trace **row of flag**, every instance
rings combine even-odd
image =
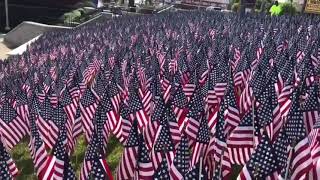
[[[273,17],[254,15],[239,17],[235,14],[196,12],[165,13],[155,16],[120,17],[112,20],[95,22],[76,30],[48,32],[28,47],[26,52],[21,55],[12,57],[0,63],[1,104],[0,111],[0,179],[12,179],[19,176],[19,170],[9,153],[25,137],[29,137],[29,150],[38,179],[142,179],[229,179],[234,165],[243,166],[237,179],[320,179],[320,147],[319,90],[320,60],[319,17],[315,16]],[[111,136],[115,136],[124,148],[119,164],[113,175],[106,160],[106,149]],[[87,143],[86,151],[81,167],[80,175],[76,175],[71,160],[78,138],[83,135]]]

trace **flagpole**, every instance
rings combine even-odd
[[[224,147],[222,150],[222,153],[220,159],[220,163],[219,174],[219,178],[223,177],[222,176],[222,171],[223,157],[225,156],[223,156],[225,149]]]
[[[5,30],[8,31],[10,30],[9,21],[8,6],[8,0],[5,0],[5,8],[6,22]]]
[[[201,180],[202,174],[202,165],[203,161],[202,163],[203,159],[203,149],[201,149],[200,160],[199,174],[199,180]]]
[[[252,108],[252,118],[253,132],[253,148],[255,148],[255,117],[254,119],[255,113],[255,99],[253,99]]]
[[[291,159],[293,154],[293,150],[295,146],[296,142],[296,140],[293,140],[292,145],[291,143],[289,155],[287,162],[287,165],[286,169],[285,176],[284,180],[287,180],[288,178],[288,177],[290,166]]]

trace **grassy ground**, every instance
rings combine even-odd
[[[29,151],[28,146],[29,139],[25,139],[15,147],[12,151],[12,155],[20,171],[20,175],[17,178],[17,180],[35,180],[37,179],[35,174],[34,173],[33,163],[32,162]],[[121,156],[123,149],[119,142],[114,138],[112,136],[110,140],[109,139],[109,144],[107,148],[107,161],[109,166],[113,173],[114,173],[117,166],[121,157]],[[75,151],[71,157],[71,161],[72,165],[76,171],[77,176],[79,176],[81,167],[81,163],[83,162],[84,156],[86,149],[87,146],[85,141],[83,137],[81,137],[78,141]]]
[[[36,176],[34,173],[33,164],[30,155],[28,147],[29,139],[25,139],[15,147],[12,152],[13,159],[14,159],[20,171],[20,175],[18,176],[17,180],[37,180]],[[113,137],[110,138],[107,150],[107,161],[109,166],[113,173],[115,173],[115,170],[118,164],[122,154],[123,148],[117,140]],[[81,167],[81,163],[83,162],[85,151],[87,146],[85,141],[82,136],[78,141],[75,151],[71,158],[72,165],[76,171],[77,176],[79,176]],[[241,166],[234,166],[232,171],[232,175],[231,180],[235,179],[241,170]]]

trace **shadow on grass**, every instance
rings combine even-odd
[[[29,151],[28,146],[29,139],[25,137],[25,139],[12,149],[11,154],[17,165],[20,172],[20,174],[17,178],[17,180],[37,180],[35,173]],[[118,166],[123,151],[123,147],[113,135],[109,140],[107,147],[107,151],[106,155],[108,164],[114,176],[116,173],[116,167]],[[73,154],[71,157],[71,161],[72,165],[75,170],[78,177],[80,173],[83,160],[84,160],[85,153],[87,146],[87,142],[86,144],[85,139],[82,135],[78,140]],[[233,165],[232,168],[232,174],[229,180],[235,180],[240,172],[243,166]]]
[[[19,170],[19,175],[17,178],[17,180],[37,180],[33,166],[33,164],[29,151],[28,146],[29,138],[25,138],[25,139],[12,149],[11,154]]]
[[[17,180],[36,180],[37,178],[35,172],[33,163],[30,154],[28,147],[29,138],[25,138],[16,146],[12,149],[11,154],[20,172],[19,177],[18,175]],[[111,137],[107,146],[107,161],[111,171],[115,174],[116,167],[118,166],[121,155],[123,150],[122,146],[119,142],[115,137]],[[75,150],[71,157],[71,162],[72,166],[76,172],[77,176],[79,177],[83,160],[84,160],[85,152],[87,148],[87,144],[85,140],[84,136],[80,136],[75,147]]]

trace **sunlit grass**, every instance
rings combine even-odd
[[[33,164],[28,147],[29,139],[26,138],[16,146],[12,149],[11,153],[14,160],[20,172],[19,177],[18,175],[17,180],[36,180],[37,178],[33,166]],[[108,144],[107,151],[107,161],[110,168],[114,175],[117,166],[121,157],[123,149],[121,145],[115,137],[111,137]],[[78,177],[79,176],[87,145],[83,136],[81,136],[78,140],[76,145],[75,150],[71,157],[71,162],[72,166],[75,170]]]
[[[31,159],[29,151],[28,146],[29,139],[26,138],[15,147],[13,149],[11,153],[19,169],[20,173],[16,180],[36,180],[37,178],[33,167],[33,163]],[[116,168],[118,165],[123,151],[123,147],[118,141],[115,137],[111,137],[108,144],[107,149],[107,156],[106,158],[110,169],[114,176],[116,173]],[[75,170],[78,177],[80,173],[81,168],[87,146],[87,143],[82,135],[78,140],[76,145],[75,150],[71,157],[71,162],[72,166]],[[237,175],[241,172],[241,166],[236,166],[236,165],[232,167],[232,174],[230,178],[231,180],[236,179]]]

